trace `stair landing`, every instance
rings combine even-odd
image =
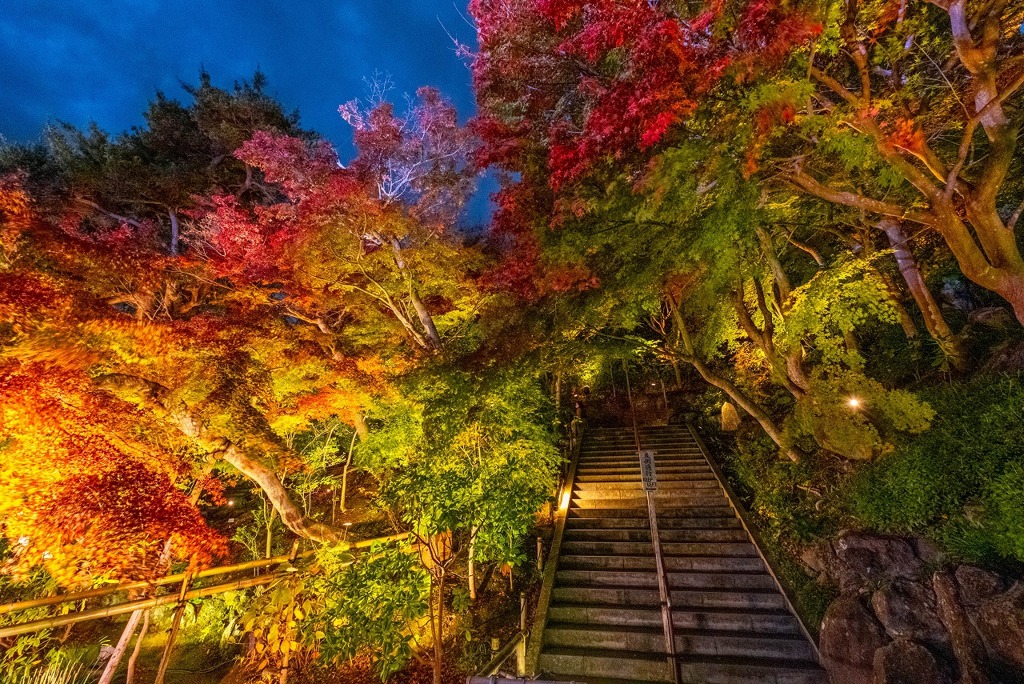
[[[590,684],[675,682],[674,666],[683,684],[824,684],[828,681],[815,652],[742,525],[697,441],[686,426],[640,428],[641,447],[656,450],[658,488],[654,496],[666,575],[671,597],[676,662],[666,659],[655,555],[632,429],[595,429],[587,434],[579,455],[541,645],[538,667],[543,679]]]

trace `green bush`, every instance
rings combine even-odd
[[[858,522],[869,528],[896,533],[924,533],[936,538],[955,554],[974,560],[995,560],[992,555],[1024,561],[1024,384],[1019,376],[982,377],[967,383],[936,388],[920,393],[938,412],[929,431],[900,439],[894,452],[861,469],[854,477],[847,493],[848,510]]]

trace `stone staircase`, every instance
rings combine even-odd
[[[805,635],[732,507],[715,473],[687,426],[640,428],[641,448],[656,450],[658,488],[654,495],[665,570],[672,603],[672,620],[679,682],[698,684],[823,684],[828,679],[818,664],[816,651]],[[675,681],[667,657],[654,548],[632,429],[592,429],[584,440],[573,478],[573,490],[562,536],[537,666],[542,678],[591,684]]]

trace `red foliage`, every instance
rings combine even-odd
[[[417,101],[400,117],[390,102],[382,101],[365,111],[357,99],[339,107],[339,113],[354,129],[354,141],[358,154],[350,166],[357,178],[376,193],[377,198],[389,205],[399,203],[407,207],[414,218],[439,230],[453,227],[472,190],[475,170],[470,164],[475,145],[473,130],[459,125],[456,108],[434,88],[424,87],[417,90]]]
[[[821,29],[804,15],[784,9],[779,0],[752,0],[740,3],[738,23],[729,30],[725,0],[712,0],[696,16],[685,18],[675,15],[663,5],[642,0],[531,0],[478,0],[470,6],[479,26],[480,51],[474,61],[474,78],[482,108],[480,131],[488,149],[483,156],[507,167],[517,165],[524,150],[538,144],[547,151],[548,181],[556,190],[583,177],[603,160],[632,161],[663,141],[696,110],[702,100],[729,70],[748,78],[756,69],[771,68]],[[524,37],[523,31],[538,34]]]
[[[177,456],[123,428],[128,423],[157,435],[162,431],[135,408],[100,391],[85,373],[51,364],[9,362],[0,367],[0,442],[6,443],[0,471],[0,519],[4,520],[4,535],[16,541],[6,570],[18,576],[36,566],[46,567],[57,581],[67,587],[87,586],[98,576],[144,578],[161,571],[157,562],[164,542],[171,539],[174,558],[194,558],[204,564],[226,551],[225,540],[209,528],[174,481],[187,472],[185,463]]]

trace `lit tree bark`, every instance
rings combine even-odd
[[[179,250],[180,228],[178,215],[174,209],[168,209],[168,213],[170,221],[171,234],[170,239],[170,254],[173,256],[178,256]]]
[[[722,390],[745,411],[757,421],[764,431],[779,447],[787,457],[794,461],[799,461],[803,455],[796,448],[786,443],[781,431],[764,409],[751,399],[737,386],[726,378],[715,373],[700,359],[693,344],[688,328],[679,306],[672,296],[668,296],[672,312],[683,347],[684,354],[680,358],[693,366],[706,382]]]
[[[925,325],[929,333],[936,341],[939,347],[956,369],[965,370],[969,365],[967,355],[960,340],[953,333],[945,319],[938,304],[927,287],[916,261],[907,243],[907,239],[899,222],[889,219],[884,219],[878,223],[878,227],[885,232],[892,248],[901,273],[915,302],[922,313]]]
[[[206,448],[213,456],[230,464],[261,488],[287,528],[300,537],[323,542],[340,542],[344,534],[328,526],[308,519],[295,504],[281,481],[270,467],[231,441],[210,431],[197,419],[183,402],[175,399],[166,387],[139,377],[120,374],[109,374],[96,379],[100,386],[123,399],[142,406]],[[285,450],[266,436],[252,434],[248,448],[256,448],[271,455],[281,453]]]
[[[949,165],[938,156],[923,136],[909,148],[897,147],[872,114],[871,69],[868,48],[854,24],[858,11],[858,0],[847,0],[847,15],[841,34],[860,81],[860,89],[852,89],[812,64],[808,73],[827,90],[839,96],[851,110],[850,127],[867,137],[885,162],[918,192],[925,208],[917,209],[828,186],[805,173],[800,162],[784,177],[796,188],[830,202],[849,206],[886,217],[914,222],[927,226],[942,236],[967,279],[1002,296],[1012,307],[1017,319],[1024,325],[1024,263],[1013,228],[1017,220],[1003,221],[996,200],[1010,170],[1016,149],[1020,122],[1006,115],[1003,104],[1024,85],[1024,75],[1010,63],[1014,56],[1002,56],[1000,45],[1003,34],[1002,19],[1008,0],[997,0],[972,8],[977,12],[969,17],[966,0],[929,0],[948,14],[955,56],[969,76],[958,89],[973,96],[973,111],[967,109],[956,159]],[[979,160],[972,159],[975,135],[980,126],[988,139],[988,150]],[[1000,87],[999,74],[1019,72]],[[976,168],[969,179],[962,175],[966,167]]]

